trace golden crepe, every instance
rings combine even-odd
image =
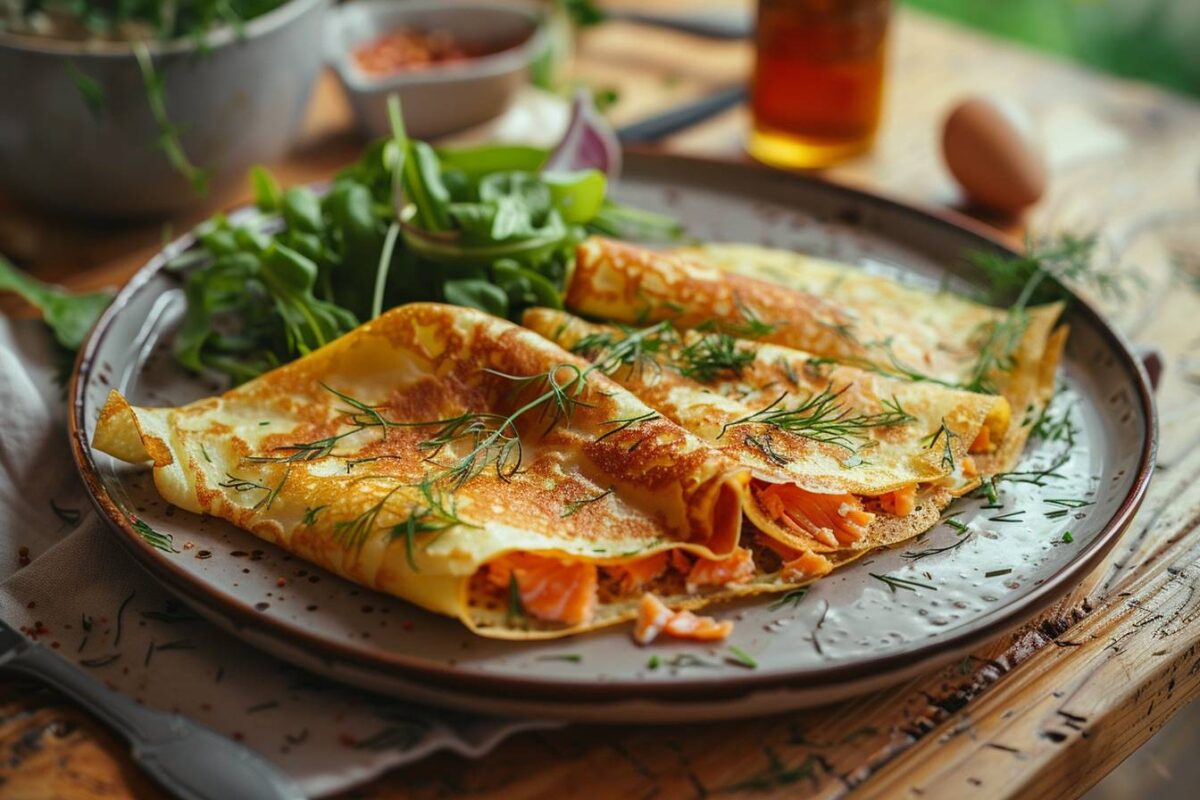
[[[725,597],[791,587],[815,578],[830,566],[823,558],[806,570],[808,553],[784,551],[793,568],[769,548],[737,546],[748,470],[653,410],[586,361],[524,328],[470,309],[433,304],[415,304],[395,309],[311,354],[226,393],[178,408],[135,408],[115,391],[102,411],[92,446],[128,463],[152,462],[155,487],[170,504],[222,518],[350,580],[460,619],[477,633],[502,638],[542,638],[576,633],[634,617],[643,594],[651,590],[676,608],[697,607]]]
[[[639,337],[638,350],[626,348],[627,357],[618,364],[609,358],[609,374],[654,409],[752,470],[753,478],[744,502],[745,515],[761,530],[790,547],[822,553],[870,549],[908,539],[930,528],[951,500],[979,484],[971,449],[1002,439],[1011,416],[1004,398],[891,378],[776,345],[748,342],[718,331],[676,333],[667,322],[637,331],[586,322],[565,312],[535,308],[525,313],[524,324],[568,349],[592,359],[604,359],[629,336]]]
[[[667,254],[595,237],[580,244],[566,296],[566,307],[585,315],[623,323],[641,323],[670,319],[677,327],[690,328],[715,321],[743,337],[783,345],[901,377],[1002,394],[1019,417],[991,458],[980,459],[980,469],[989,473],[1011,469],[1020,454],[1031,425],[1052,395],[1054,376],[1066,336],[1066,327],[1054,329],[1063,307],[1059,303],[1027,309],[1018,326],[1007,325],[1008,312],[945,293],[926,292],[880,277],[788,252],[738,245],[709,245]]]

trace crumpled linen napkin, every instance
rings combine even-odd
[[[196,616],[162,589],[127,556],[92,508],[73,466],[67,440],[60,356],[38,321],[0,319],[0,481],[0,618],[122,692],[156,708],[178,711],[246,744],[284,770],[310,797],[336,792],[444,748],[471,757],[479,756],[516,731],[555,726],[545,721],[488,718],[418,706],[340,686],[261,653]]]

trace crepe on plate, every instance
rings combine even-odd
[[[1067,332],[1065,326],[1054,328],[1063,309],[1060,303],[1028,308],[1018,328],[1007,326],[1008,312],[947,293],[935,293],[905,286],[887,278],[789,252],[741,245],[711,245],[663,253],[594,236],[579,246],[565,301],[569,308],[583,314],[625,324],[671,320],[677,327],[691,328],[717,320],[740,336],[786,346],[890,374],[1002,394],[1018,417],[991,457],[978,460],[985,474],[1010,470],[1018,459],[1033,422],[1052,395],[1055,374]],[[1009,341],[992,340],[1016,331]]]
[[[114,390],[101,413],[92,446],[128,463],[152,462],[154,483],[164,499],[181,508],[222,518],[350,580],[460,619],[479,634],[503,638],[543,638],[576,633],[634,617],[645,592],[654,592],[675,608],[695,608],[725,597],[797,586],[823,572],[804,568],[810,553],[791,553],[791,569],[778,554],[738,546],[748,471],[731,458],[659,415],[591,364],[528,330],[468,308],[415,303],[393,310],[315,352],[226,393],[177,408],[135,408]]]
[[[748,519],[778,542],[816,552],[861,551],[906,540],[932,527],[949,501],[980,483],[974,460],[1003,437],[1011,415],[1005,399],[931,384],[898,380],[775,345],[740,340],[719,331],[677,333],[667,322],[639,330],[589,323],[560,310],[533,309],[525,313],[523,324],[584,357],[610,361],[609,374],[650,406],[748,468],[753,476],[743,505]],[[624,347],[625,358],[618,364],[608,356],[631,336],[638,337],[638,348]]]

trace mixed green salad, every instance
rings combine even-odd
[[[339,174],[325,191],[303,186],[282,190],[262,168],[252,173],[260,215],[236,224],[219,215],[197,229],[198,247],[172,263],[186,276],[187,313],[177,341],[177,359],[190,370],[217,370],[240,382],[315,349],[393,306],[417,300],[445,301],[516,319],[530,305],[560,307],[564,283],[576,245],[592,232],[639,239],[668,239],[680,233],[674,220],[617,204],[607,197],[608,167],[614,164],[615,144],[595,147],[596,137],[612,135],[588,130],[598,124],[589,101],[580,98],[566,142],[576,142],[569,152],[503,145],[441,151],[405,135],[398,103],[390,104],[394,136],[371,144],[358,162]]]

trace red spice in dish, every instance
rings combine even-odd
[[[352,55],[357,66],[366,73],[378,76],[388,75],[409,70],[422,70],[436,66],[449,64],[496,53],[514,46],[519,42],[506,42],[493,46],[463,43],[457,40],[452,33],[442,30],[425,31],[408,27],[400,27],[353,48]]]

